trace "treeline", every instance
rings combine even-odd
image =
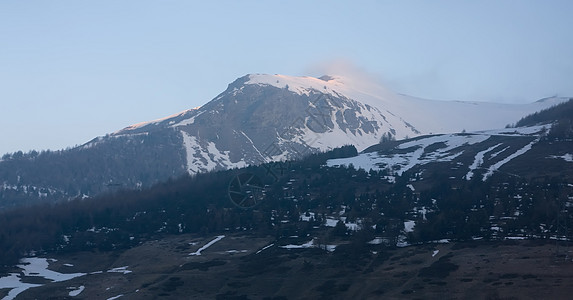
[[[553,121],[563,119],[571,119],[573,116],[573,98],[567,101],[524,117],[518,121],[515,125],[516,127],[529,126]]]
[[[567,101],[554,106],[532,114],[521,119],[513,126],[516,127],[529,126],[546,123],[555,123],[548,135],[549,138],[566,139],[573,138],[573,97]]]
[[[280,167],[276,163],[236,170],[201,174],[192,177],[187,175],[162,183],[141,191],[127,190],[107,194],[96,198],[78,199],[69,202],[46,204],[3,210],[0,215],[0,265],[11,266],[28,252],[41,250],[49,251],[108,250],[133,246],[141,241],[158,234],[197,233],[205,233],[240,228],[255,229],[265,225],[264,217],[270,227],[270,208],[277,203],[264,203],[268,209],[264,212],[257,210],[244,210],[237,207],[231,202],[228,193],[229,182],[238,174],[249,172],[256,173],[268,183],[276,183],[286,175],[292,171],[294,164],[284,162]],[[316,171],[328,159],[356,155],[356,149],[352,146],[345,146],[331,152],[311,155],[305,161],[297,164],[313,167]],[[268,194],[267,199],[275,199]]]
[[[65,203],[16,209],[0,213],[0,264],[11,266],[28,251],[104,251],[131,247],[151,238],[157,238],[167,234],[193,233],[206,234],[234,231],[247,231],[253,234],[272,235],[278,239],[291,236],[320,236],[320,243],[326,244],[337,239],[348,239],[354,245],[367,246],[366,242],[375,237],[385,237],[393,246],[404,234],[411,243],[430,241],[446,238],[454,240],[470,240],[477,236],[486,239],[498,239],[510,236],[545,238],[559,234],[558,221],[572,222],[571,216],[561,214],[569,198],[573,196],[573,187],[566,183],[569,178],[548,177],[531,179],[517,177],[499,172],[484,182],[477,175],[475,180],[453,180],[446,176],[425,179],[426,189],[413,190],[409,185],[421,179],[414,173],[407,172],[389,183],[386,171],[365,171],[347,167],[329,168],[324,166],[327,159],[356,155],[356,149],[350,145],[332,152],[313,155],[304,160],[296,162],[281,162],[228,171],[181,177],[141,191],[122,191],[92,199],[77,200]],[[244,173],[254,174],[267,187],[257,206],[248,209],[238,208],[228,195],[229,185],[235,176]],[[323,227],[327,219],[345,217],[334,227]],[[405,220],[417,222],[413,232],[404,233]],[[358,224],[362,229],[358,231],[349,230],[345,223]],[[309,221],[301,221],[301,216],[307,217]]]
[[[85,146],[75,148],[64,151],[31,151],[27,153],[18,152],[3,155],[0,165],[0,178],[2,183],[9,188],[0,189],[0,208],[15,206],[37,202],[53,202],[68,199],[72,197],[85,195],[90,196],[111,191],[118,188],[133,189],[139,186],[148,187],[154,184],[172,177],[178,177],[185,173],[184,167],[186,159],[184,149],[177,145],[181,145],[181,136],[174,131],[169,134],[161,134],[151,133],[143,135],[98,138]],[[98,143],[98,139],[106,139],[106,143]]]

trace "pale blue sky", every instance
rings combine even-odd
[[[234,79],[249,73],[261,73],[320,76],[329,65],[352,65],[375,76],[395,91],[424,98],[523,103],[554,95],[573,97],[573,1],[220,1],[145,1],[141,0],[81,1],[5,1],[0,2],[0,153],[49,149],[55,150],[84,143],[94,137],[115,131],[131,124],[159,118],[206,103],[226,88]]]

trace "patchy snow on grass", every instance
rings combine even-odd
[[[485,150],[478,152],[474,158],[474,162],[469,166],[469,170],[465,177],[466,180],[471,180],[474,174],[474,170],[480,167],[483,163],[485,154],[486,154],[492,151],[498,147],[503,144],[498,144],[496,145],[491,147]]]
[[[42,286],[41,284],[33,284],[21,282],[20,275],[15,273],[10,273],[10,275],[5,277],[0,277],[0,290],[5,289],[10,289],[9,293],[1,300],[10,300],[14,299],[21,293],[25,291],[30,288]]]
[[[256,254],[258,254],[267,249],[275,245],[274,244],[274,243],[271,244],[266,246],[256,252]]]
[[[77,296],[83,292],[85,288],[85,286],[81,285],[83,286],[81,286],[77,288],[71,288],[73,289],[69,292],[69,296],[73,297]]]
[[[106,272],[111,273],[118,273],[127,274],[133,272],[129,270],[126,270],[130,267],[128,266],[122,266],[124,267],[119,267],[111,269]]]
[[[301,213],[300,218],[301,221],[305,221],[306,222],[310,221],[311,218],[315,219],[315,213],[311,212],[307,212],[307,213]],[[308,217],[307,215],[308,214]]]
[[[566,155],[558,156],[550,156],[550,158],[558,159],[562,159],[566,161],[567,162],[573,162],[573,154],[564,154]]]
[[[506,239],[504,240],[526,240],[527,238],[528,237],[513,236],[509,236],[504,238]]]
[[[491,137],[500,135],[511,136],[539,136],[549,127],[545,126],[537,126],[496,130],[481,131],[468,134],[449,134],[426,136],[403,142],[395,147],[392,152],[384,154],[377,152],[362,153],[354,157],[328,160],[326,164],[329,167],[351,166],[356,169],[373,170],[377,171],[388,170],[394,175],[400,176],[405,172],[415,167],[435,162],[445,162],[453,160],[463,153],[463,146],[482,143]],[[469,181],[474,175],[474,171],[483,165],[485,155],[499,148],[501,143],[485,150],[478,152],[465,177]],[[505,159],[491,166],[488,172],[484,177],[488,177],[502,165],[514,158],[528,151],[537,140],[519,150]],[[573,155],[568,154],[560,158],[573,161]],[[507,150],[508,147],[496,153],[492,154],[490,159]]]
[[[408,233],[409,232],[413,232],[416,224],[416,222],[411,220],[408,220],[404,222],[404,232]]]
[[[377,237],[368,242],[367,243],[371,245],[389,244],[390,242],[389,238]]]
[[[78,277],[86,275],[86,273],[81,273],[65,274],[56,272],[48,269],[49,263],[48,261],[54,261],[56,260],[34,257],[22,259],[17,267],[21,269],[24,276],[45,278],[54,282],[66,281]],[[42,286],[44,284],[33,284],[22,282],[22,278],[20,274],[10,273],[9,276],[4,277],[0,277],[0,289],[10,289],[7,295],[1,300],[11,300],[16,298],[21,293],[30,288]]]
[[[194,252],[189,254],[189,256],[197,256],[201,255],[201,252],[205,250],[211,246],[225,237],[225,235],[219,235],[214,239],[210,241],[210,242],[203,246],[201,248]]]
[[[352,165],[355,169],[374,170],[378,171],[386,169],[395,170],[395,174],[400,176],[405,172],[418,165],[423,165],[432,162],[438,162],[451,161],[464,152],[455,150],[462,146],[480,143],[488,139],[491,135],[477,134],[466,134],[462,135],[454,134],[447,134],[445,135],[429,136],[400,144],[395,149],[402,150],[411,149],[411,151],[404,153],[398,153],[382,155],[376,152],[362,153],[355,157],[338,159],[332,159],[327,161],[327,166],[331,167],[340,166],[348,166]],[[438,145],[443,146],[431,151],[425,151],[430,145]]]
[[[356,223],[348,222],[350,223],[345,223],[346,228],[349,230],[353,231],[357,231],[361,229],[362,228],[360,224],[358,222]]]
[[[289,249],[297,249],[310,248],[315,247],[314,243],[314,239],[312,239],[312,240],[308,242],[301,245],[297,245],[291,244],[283,246],[280,246],[280,248]]]
[[[325,250],[329,252],[334,252],[337,246],[338,245],[325,245]]]
[[[333,245],[317,244],[314,243],[314,239],[312,239],[312,240],[306,243],[300,245],[290,244],[284,246],[280,246],[280,248],[287,249],[299,249],[314,248],[318,248],[326,251],[331,252],[335,251],[337,245]]]
[[[528,151],[533,147],[533,145],[539,141],[539,139],[535,139],[535,140],[531,142],[515,152],[504,159],[496,163],[489,167],[487,171],[483,176],[482,180],[485,181],[496,171],[502,166],[518,156],[522,155]]]
[[[59,273],[54,271],[48,270],[49,262],[48,264],[48,259],[44,258],[33,257],[31,258],[25,258],[21,260],[21,264],[17,266],[22,269],[25,276],[36,276],[45,278],[51,280],[55,282],[59,282],[69,280],[81,276],[86,275],[86,273],[77,273],[67,274]]]
[[[337,219],[332,218],[328,217],[327,217],[325,222],[325,226],[330,227],[335,227],[339,220]]]
[[[237,250],[232,249],[232,250],[225,251],[225,252],[230,254],[245,253],[249,251],[247,250]]]

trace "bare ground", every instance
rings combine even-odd
[[[566,254],[566,247],[557,249],[555,242],[532,241],[474,242],[451,244],[429,244],[390,250],[377,246],[358,252],[348,245],[339,247],[332,253],[319,249],[284,249],[273,246],[256,253],[273,242],[273,238],[233,234],[227,236],[202,252],[200,256],[189,256],[216,237],[181,235],[148,242],[126,251],[106,252],[87,252],[55,256],[57,262],[51,263],[50,268],[64,273],[83,272],[99,272],[68,281],[48,284],[25,291],[16,299],[106,299],[122,295],[119,299],[375,299],[570,299],[573,294],[573,261],[555,253]],[[76,297],[68,296],[71,289],[85,285],[85,290]],[[131,273],[126,274],[106,272],[111,269],[126,266]]]

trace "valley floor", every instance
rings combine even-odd
[[[278,243],[271,237],[256,237],[237,233],[202,237],[194,235],[180,235],[147,242],[128,250],[112,252],[86,252],[51,256],[49,269],[63,273],[86,273],[86,275],[60,282],[39,281],[32,273],[23,281],[45,284],[25,291],[15,299],[350,299],[568,299],[573,293],[573,262],[566,246],[552,241],[514,241],[492,242],[475,241],[466,243],[430,244],[387,250],[381,245],[370,245],[366,248],[356,249],[347,244],[338,246],[334,252],[316,248],[279,247],[289,242]],[[307,244],[310,238],[293,239],[292,244]],[[0,298],[8,295],[9,289],[0,289]]]

